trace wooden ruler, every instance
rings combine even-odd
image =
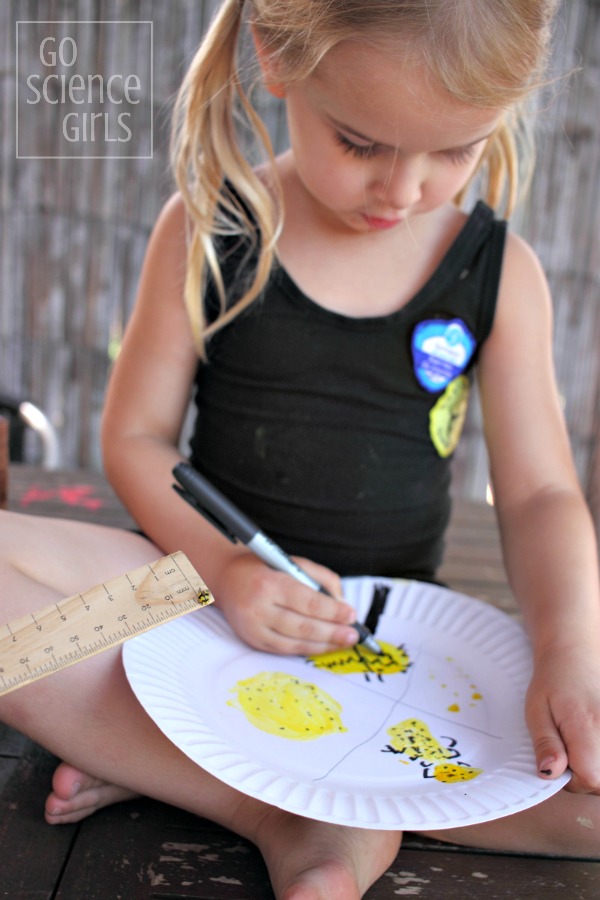
[[[0,627],[0,696],[84,660],[177,617],[212,603],[214,599],[184,553],[178,552],[149,564]]]

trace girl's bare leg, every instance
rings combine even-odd
[[[358,900],[394,859],[401,839],[398,833],[345,828],[294,816],[241,794],[218,781],[182,754],[160,731],[138,703],[125,677],[119,649],[107,651],[0,699],[0,718],[50,750],[87,779],[97,779],[100,787],[113,786],[113,796],[120,800],[130,792],[151,796],[217,822],[254,842],[264,854],[276,896],[285,900]],[[2,619],[6,622],[162,556],[156,548],[137,536],[95,526],[1,513],[0,518],[0,583],[2,594]]]
[[[438,840],[474,847],[505,851],[555,854],[576,857],[589,857],[597,859],[600,855],[600,796],[570,793],[566,790],[561,790],[551,798],[528,810],[483,824],[461,828],[427,832],[425,834]]]

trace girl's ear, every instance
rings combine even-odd
[[[251,30],[258,60],[262,75],[264,85],[267,91],[273,96],[279,99],[283,99],[286,94],[286,90],[284,82],[278,74],[279,65],[268,52],[265,48],[255,28],[253,26]]]

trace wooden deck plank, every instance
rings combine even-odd
[[[0,806],[0,842],[1,854],[0,877],[0,897],[12,900],[51,900],[77,833],[77,826],[70,825],[52,828],[45,823],[43,816],[43,803],[48,792],[52,773],[57,761],[48,753],[31,742],[27,742],[27,751],[19,760],[11,760],[11,770],[2,791]]]
[[[24,755],[30,744],[29,740],[18,732],[0,722],[0,758],[8,757],[19,758]]]
[[[559,896],[568,900],[596,900],[600,895],[600,864],[586,861],[570,861],[533,857],[433,849],[427,851],[405,848],[398,855],[394,864],[366,894],[364,900],[391,900],[399,895],[418,896],[420,900],[460,900],[468,898],[489,898],[495,900],[543,900]]]
[[[62,878],[56,900],[104,900],[121,897],[131,900],[168,900],[172,898],[201,898],[205,900],[274,900],[266,868],[259,852],[251,843],[212,823],[158,802],[142,799],[102,810],[82,824],[77,841],[76,853],[72,854]]]
[[[14,464],[10,466],[8,478],[8,508],[17,512],[74,519],[127,528],[134,527],[134,522],[104,478],[99,473],[83,471],[46,471],[34,466]]]

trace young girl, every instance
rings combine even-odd
[[[592,527],[576,478],[552,372],[550,298],[533,251],[496,221],[484,202],[463,213],[457,205],[476,173],[487,174],[487,201],[511,203],[516,187],[516,108],[541,79],[554,0],[226,0],[191,67],[179,100],[175,152],[180,192],[168,202],[151,237],[137,303],[109,388],[103,430],[105,472],[149,539],[101,527],[1,515],[5,621],[178,549],[184,551],[205,579],[233,629],[253,647],[278,653],[312,654],[356,641],[349,605],[314,592],[229,542],[173,493],[171,472],[192,387],[198,412],[190,459],[338,596],[340,575],[363,573],[434,578],[449,512],[448,466],[475,361],[507,570],[531,638],[535,667],[526,703],[539,771],[547,778],[572,768],[570,787],[537,807],[487,824],[439,832],[437,838],[494,849],[598,856],[600,845],[600,612],[597,559]],[[264,854],[279,898],[360,898],[397,854],[401,834],[340,827],[294,816],[236,792],[194,765],[158,731],[134,698],[115,650],[4,697],[0,709],[3,719],[62,757],[46,807],[49,823],[73,822],[104,805],[139,791],[213,819],[255,841]],[[250,23],[265,86],[288,105],[290,150],[253,168],[239,149],[234,101],[260,137],[264,134],[241,89],[235,61],[243,17]]]

